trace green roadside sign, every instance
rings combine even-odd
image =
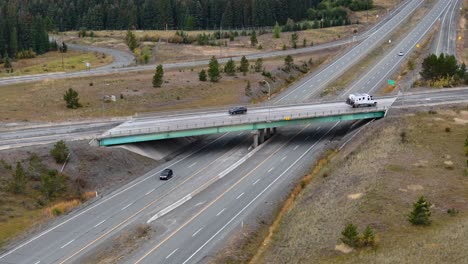
[[[394,86],[395,86],[395,81],[390,79],[389,78],[388,83],[389,85]]]

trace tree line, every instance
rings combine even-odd
[[[0,0],[0,63],[7,61],[10,58],[22,58],[33,57],[37,54],[42,54],[50,50],[48,30],[52,30],[50,18],[44,18],[41,13],[32,12],[30,7],[33,6],[32,2],[16,0],[16,1]]]
[[[199,29],[217,29],[221,27],[228,29],[236,28],[272,26],[277,22],[284,26],[289,18],[294,21],[299,21],[310,18],[319,21],[341,21],[334,24],[341,24],[348,19],[346,14],[347,10],[357,11],[372,8],[373,4],[372,0],[44,0],[40,1],[22,0],[0,0],[0,8],[10,24],[14,21],[23,23],[29,19],[31,23],[47,30],[55,29],[59,31],[76,30],[83,28],[91,30],[154,29],[182,29],[186,30]],[[24,36],[18,32],[24,29],[16,24],[17,35]],[[41,20],[32,23],[34,19]]]

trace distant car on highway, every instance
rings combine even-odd
[[[398,54],[398,56],[403,56],[404,54],[401,50]]]
[[[172,179],[173,173],[172,169],[167,168],[162,171],[160,176],[160,180],[169,180],[171,177]]]
[[[245,114],[247,113],[247,108],[243,106],[236,106],[238,107],[234,107],[230,109],[229,108],[229,113],[230,115]]]

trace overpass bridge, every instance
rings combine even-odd
[[[160,115],[135,118],[107,131],[96,138],[100,146],[108,146],[165,139],[221,133],[252,130],[255,147],[262,143],[265,138],[276,132],[276,127],[302,125],[319,122],[333,122],[343,120],[352,120],[376,118],[384,117],[397,97],[380,98],[376,107],[353,108],[343,102],[333,102],[272,106],[253,107],[249,108],[247,114],[241,115],[229,115],[227,109],[223,111],[210,111]]]

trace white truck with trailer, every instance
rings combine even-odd
[[[373,97],[372,96],[368,94],[363,93],[361,94],[351,94],[349,95],[347,101],[346,99],[346,103],[350,105],[354,108],[356,108],[364,106],[375,106],[377,105],[377,101],[373,99]]]

